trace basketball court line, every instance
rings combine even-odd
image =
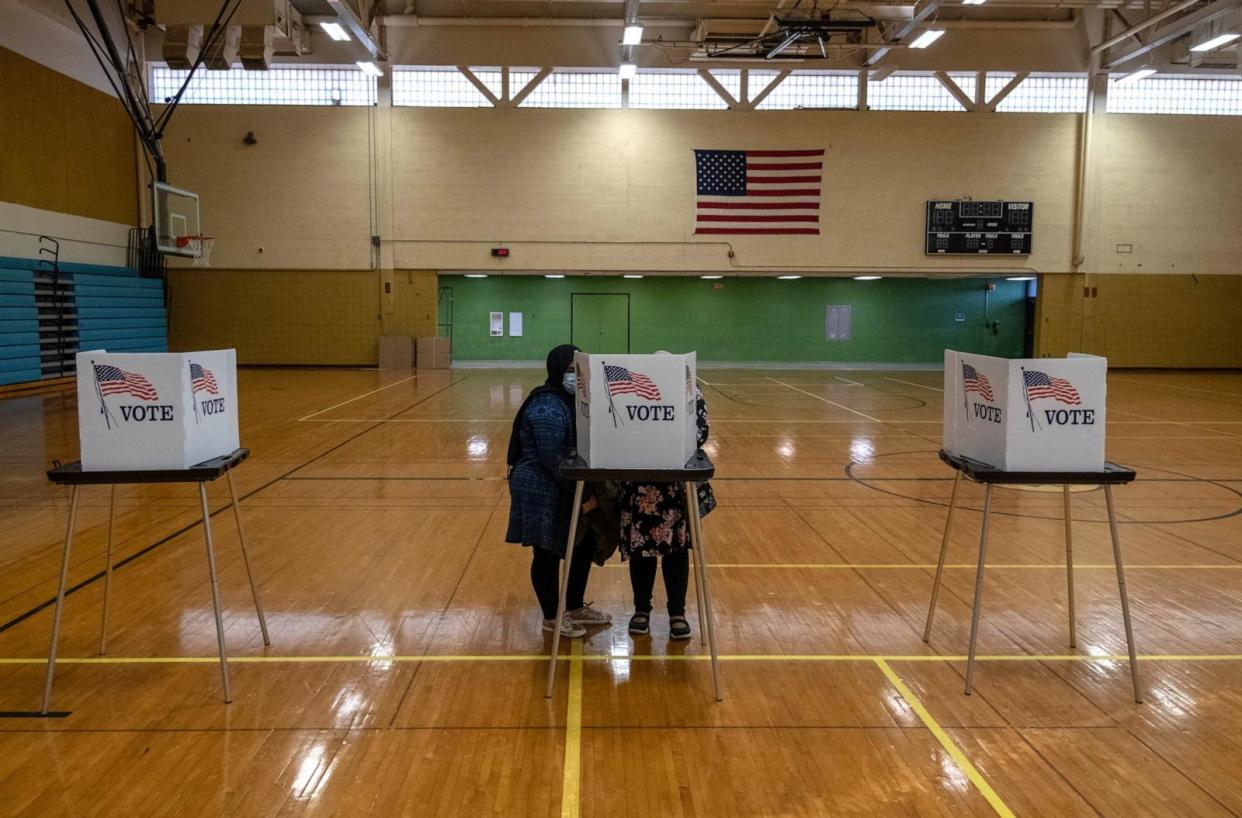
[[[364,393],[326,408],[317,411],[298,419],[299,422],[304,421],[317,415],[322,414],[360,399],[408,382],[417,379],[417,374],[393,383]]]
[[[580,811],[581,787],[581,754],[583,665],[581,661],[571,661],[568,684],[561,805],[561,818],[578,818]],[[576,639],[571,642],[571,659],[581,655],[582,641]]]
[[[384,663],[397,664],[438,663],[501,663],[548,662],[549,654],[496,654],[342,655],[228,656],[229,664],[331,664]],[[755,663],[760,662],[872,662],[965,663],[969,657],[961,654],[719,654],[719,661]],[[57,665],[219,665],[219,656],[136,657],[98,656],[82,657],[57,657]],[[1128,654],[992,654],[976,656],[976,661],[1016,663],[1021,662],[1128,662]],[[647,661],[711,661],[709,654],[638,654],[582,653],[560,654],[558,661],[576,663],[586,662]],[[1138,654],[1137,660],[1147,662],[1242,662],[1242,654]],[[46,665],[47,657],[0,657],[0,666]]]
[[[920,700],[884,659],[877,659],[875,663],[904,701],[916,715],[954,762],[992,807],[996,814],[1005,818],[1014,818],[1014,814],[952,739],[937,722]]]
[[[891,381],[915,387],[939,392],[943,392],[942,388],[917,383],[891,377],[885,376],[885,379]]]
[[[771,377],[765,379],[785,387],[816,399],[833,406],[860,416],[872,422],[882,423],[886,422],[879,419],[853,409],[797,387]]]

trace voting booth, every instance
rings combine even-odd
[[[1008,471],[1102,471],[1104,464],[1107,359],[1097,356],[1073,354],[1068,358],[1010,359],[946,350],[944,354],[944,450]]]
[[[77,396],[82,469],[86,471],[183,469],[231,453],[239,448],[235,349],[179,353],[111,353],[101,350],[80,352],[77,356]]]
[[[577,435],[577,452],[591,468],[682,468],[697,451],[696,400],[696,354],[590,354],[578,352],[575,356]]]
[[[1136,479],[1134,470],[1105,461],[1105,411],[1107,360],[1099,356],[1072,354],[1065,358],[1009,359],[945,350],[942,461],[955,471],[923,638],[930,642],[962,478],[984,487],[982,514],[964,692],[972,693],[993,496],[995,487],[1036,487],[1040,492],[1060,487],[1065,542],[1066,592],[1070,648],[1077,647],[1071,496],[1071,485],[1102,489],[1112,545],[1135,702],[1143,701],[1113,490]]]

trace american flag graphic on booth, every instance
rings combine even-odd
[[[649,401],[661,401],[661,394],[658,388],[652,380],[646,376],[621,366],[604,364],[604,372],[610,397],[620,394],[632,394]]]
[[[1047,373],[1031,370],[1023,370],[1024,386],[1028,400],[1048,398],[1070,405],[1081,405],[1081,398],[1078,392],[1068,380],[1048,375]]]
[[[994,398],[990,383],[986,377],[972,366],[963,362],[962,366],[963,376],[963,385],[965,393],[976,392],[983,400],[991,402]]]
[[[201,365],[190,362],[190,374],[192,390],[192,394],[201,391],[205,391],[212,395],[218,395],[218,384],[212,372]]]
[[[152,383],[141,374],[127,372],[115,366],[94,364],[94,370],[99,390],[101,396],[117,394],[128,394],[141,400],[152,401],[158,401],[158,394]]]
[[[725,150],[696,150],[696,217],[695,234],[818,235],[824,150],[777,150],[755,151]]]

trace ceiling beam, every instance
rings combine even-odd
[[[1145,42],[1110,59],[1107,67],[1112,68],[1131,61],[1167,44],[1191,32],[1197,27],[1240,8],[1239,0],[1217,0],[1200,9],[1178,18],[1172,22],[1155,30]]]
[[[917,10],[910,20],[903,23],[886,39],[889,44],[896,44],[916,30],[928,18],[938,12],[943,4],[944,0],[931,0]],[[887,45],[876,50],[866,57],[863,63],[864,66],[871,66],[876,64],[886,56],[892,49],[892,45]]]

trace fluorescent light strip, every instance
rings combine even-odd
[[[882,279],[882,276],[878,275],[858,275],[853,277],[853,279],[859,281],[869,281],[878,280]]]
[[[1242,37],[1242,34],[1234,33],[1225,33],[1190,48],[1191,52],[1205,52],[1214,50],[1222,46],[1229,44]]]
[[[351,39],[349,35],[342,26],[338,22],[328,21],[324,21],[319,23],[322,30],[333,40],[339,42],[346,42]]]
[[[625,274],[622,278],[629,279],[641,279],[645,277],[639,274]]]
[[[962,5],[983,5],[987,0],[962,0]]]
[[[364,73],[370,76],[379,77],[383,75],[383,72],[376,63],[369,61],[357,61],[356,64],[359,69]]]
[[[1142,68],[1115,81],[1118,86],[1140,81],[1157,73],[1156,69],[1152,68]]]
[[[644,30],[642,25],[626,25],[623,31],[622,45],[637,45],[641,44],[642,35]]]
[[[1013,276],[1005,278],[1008,281],[1021,282],[1032,281],[1037,278],[1034,276]]]
[[[479,279],[486,278],[489,276],[486,274],[481,274],[477,273],[475,274],[465,274],[465,278],[470,278]]]
[[[544,277],[548,279],[561,279],[565,278],[565,274],[545,274]]]
[[[781,275],[777,277],[780,280],[797,280],[803,277],[800,275]]]
[[[706,280],[716,280],[724,277],[721,275],[703,275],[699,278]]]
[[[915,40],[910,43],[909,47],[913,49],[922,49],[926,48],[935,42],[944,35],[945,30],[929,29],[920,34]]]

